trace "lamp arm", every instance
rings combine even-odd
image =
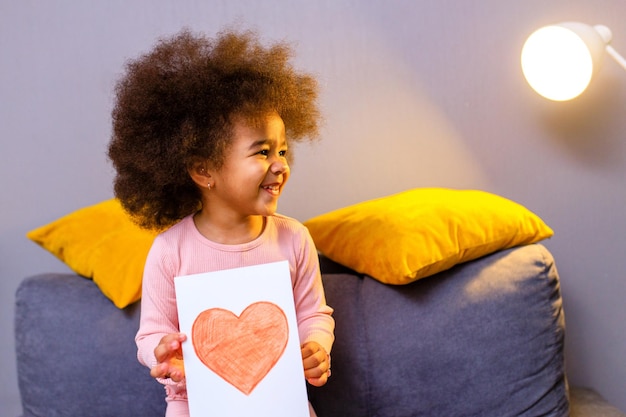
[[[618,64],[620,64],[626,71],[626,59],[619,54],[611,45],[607,45],[606,48],[607,53],[616,60]]]

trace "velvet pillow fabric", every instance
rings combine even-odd
[[[498,250],[540,241],[553,235],[553,231],[535,214],[521,205],[505,198],[487,192],[475,190],[458,190],[439,188],[419,188],[356,204],[323,214],[305,222],[319,251],[332,260],[387,284],[405,284],[432,275],[456,265],[488,254]]]
[[[79,275],[92,279],[104,294],[119,308],[123,308],[140,299],[141,293],[143,270],[146,258],[157,232],[147,231],[134,224],[117,199],[111,199],[72,212],[27,233],[27,237],[40,245],[66,264]]]

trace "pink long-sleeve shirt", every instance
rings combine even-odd
[[[290,270],[300,342],[316,341],[330,353],[334,338],[334,321],[331,315],[333,310],[326,304],[319,268],[318,255],[308,230],[296,220],[277,214],[266,218],[265,228],[260,236],[251,242],[235,245],[224,245],[213,242],[202,236],[195,226],[193,216],[189,216],[156,237],[145,263],[143,282],[140,325],[136,338],[139,361],[148,367],[156,366],[154,350],[164,335],[179,332],[179,326],[173,277],[288,260]],[[176,383],[168,379],[159,381],[165,385],[168,401],[186,400],[187,394],[184,381]]]

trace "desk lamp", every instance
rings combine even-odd
[[[521,55],[522,70],[527,81],[536,92],[546,98],[556,101],[563,101],[575,98],[584,91],[599,68],[606,52],[611,56],[626,70],[626,61],[610,44],[612,37],[610,29],[602,25],[592,26],[577,22],[565,22],[543,27],[532,33],[524,44]]]

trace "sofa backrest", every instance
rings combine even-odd
[[[557,270],[549,251],[539,243],[495,253],[411,284],[402,286],[389,286],[322,260],[323,277],[328,304],[335,309],[336,340],[332,353],[332,376],[322,388],[310,388],[310,398],[320,417],[508,416],[568,416],[568,403],[563,350],[565,324]]]

